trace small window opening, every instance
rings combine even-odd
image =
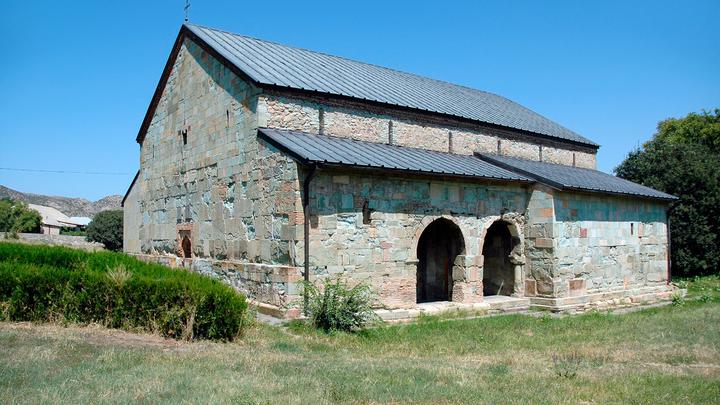
[[[576,165],[576,155],[574,151],[572,157],[573,157],[572,164],[573,167],[577,166]]]
[[[324,134],[324,108],[320,107],[322,108],[319,108],[319,114],[318,118],[319,122],[319,134],[322,135]]]
[[[393,144],[393,122],[391,119],[388,123],[388,142],[389,144]]]
[[[185,258],[191,258],[192,252],[191,242],[188,236],[186,235],[187,236],[183,236],[181,243],[182,250],[184,259]]]
[[[543,160],[543,145],[539,145],[539,161],[542,162]]]
[[[183,145],[187,145],[187,129],[183,130],[179,130],[178,132],[182,135],[183,142]]]
[[[634,235],[634,223],[631,223],[630,225],[631,235]]]
[[[448,131],[448,151],[449,153],[453,153],[453,133],[450,131]]]
[[[230,127],[230,123],[229,110],[226,110],[226,128],[229,128]]]
[[[372,223],[371,222],[371,214],[372,210],[369,208],[369,204],[368,200],[365,200],[362,207],[363,224],[367,225]]]
[[[501,141],[499,138],[497,141],[497,155],[500,155],[501,153]]]

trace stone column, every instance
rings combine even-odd
[[[512,296],[519,297],[524,296],[524,276],[523,271],[526,260],[525,256],[521,253],[521,246],[518,242],[513,250],[510,255],[509,260],[514,266],[513,268],[514,272],[513,291]]]

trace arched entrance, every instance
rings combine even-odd
[[[457,225],[445,218],[439,218],[428,225],[420,236],[417,247],[418,264],[417,269],[417,302],[449,301],[452,289],[452,270],[456,257],[464,251],[464,243],[462,233]]]
[[[483,296],[496,295],[504,295],[509,296],[513,294],[516,288],[515,283],[516,277],[515,264],[511,259],[512,251],[519,242],[517,238],[513,237],[509,229],[509,224],[503,221],[496,221],[488,228],[484,240],[482,253],[484,257],[483,272]]]

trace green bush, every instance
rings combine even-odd
[[[95,215],[92,221],[88,225],[86,229],[86,237],[88,241],[98,242],[103,244],[105,248],[114,251],[118,251],[122,250],[123,240],[123,210],[110,210],[108,211],[103,211]]]
[[[354,332],[363,328],[370,322],[377,319],[371,305],[373,296],[371,288],[365,284],[359,284],[351,288],[338,277],[335,281],[326,278],[322,290],[311,283],[304,283],[304,293],[307,299],[306,312],[315,327],[327,332],[338,331]]]
[[[42,219],[38,212],[29,208],[28,205],[21,201],[15,201],[8,199],[0,199],[0,232],[9,232],[14,234],[24,232],[39,232]]]
[[[78,230],[74,228],[68,227],[63,227],[59,230],[61,235],[76,236],[87,236],[87,233],[83,230]]]
[[[0,244],[0,318],[16,321],[100,323],[108,327],[147,331],[178,339],[198,339],[231,340],[240,334],[244,325],[247,305],[244,297],[222,282],[195,273],[142,262],[123,254],[108,252],[91,253],[68,248],[4,243]]]

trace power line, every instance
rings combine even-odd
[[[70,174],[98,175],[129,175],[132,173],[114,172],[105,172],[83,171],[59,170],[30,169],[26,168],[14,168],[0,167],[0,170],[12,171],[29,172],[49,173]]]

